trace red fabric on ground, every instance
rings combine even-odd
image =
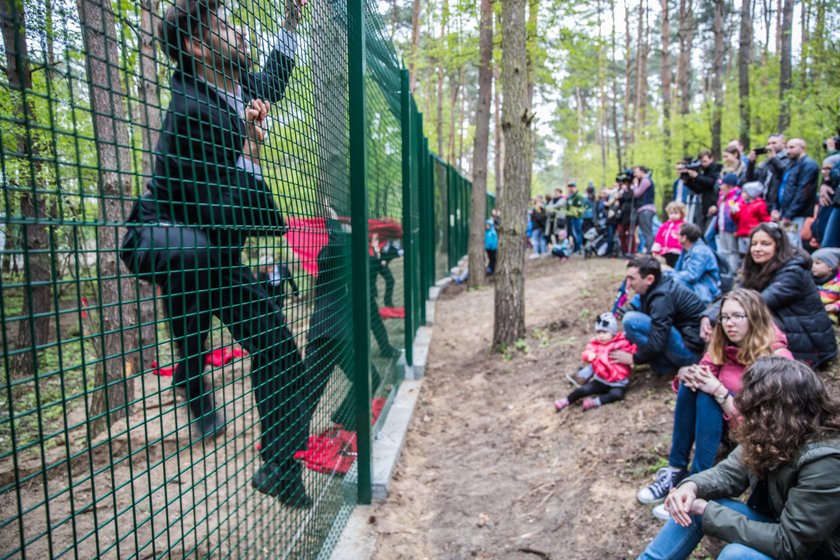
[[[153,362],[149,365],[151,365],[151,371],[153,374],[165,377],[171,377],[173,374],[174,367],[171,366],[167,367],[159,367],[158,362]]]
[[[386,319],[399,318],[405,318],[405,307],[392,308],[384,307],[379,309],[379,313],[382,319]]]
[[[230,362],[235,358],[245,356],[246,352],[240,348],[219,348],[213,350],[206,354],[205,359],[205,364],[215,366],[217,367],[225,365]]]
[[[317,472],[346,474],[351,467],[357,456],[357,450],[356,433],[345,429],[340,426],[334,426],[316,435],[309,436],[306,450],[297,451],[294,456],[295,459],[303,461],[306,467]],[[371,404],[372,414],[372,423],[376,422],[386,403],[386,398],[374,398]]]

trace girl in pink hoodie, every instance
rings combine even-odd
[[[652,248],[652,255],[663,257],[667,265],[671,267],[675,265],[682,250],[679,240],[679,230],[684,221],[687,210],[686,206],[681,202],[675,201],[667,204],[666,209],[669,219],[661,225],[656,234]]]

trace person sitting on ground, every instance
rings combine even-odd
[[[610,312],[600,314],[595,324],[595,336],[587,345],[582,355],[582,360],[585,365],[575,374],[567,374],[566,378],[578,388],[566,397],[555,402],[555,407],[559,411],[583,398],[582,407],[584,411],[617,401],[623,400],[631,371],[631,366],[613,361],[608,357],[612,350],[621,350],[633,353],[636,349],[634,345],[628,341],[623,333],[618,332],[617,320]]]
[[[762,223],[771,221],[764,198],[763,200],[764,186],[761,182],[754,181],[745,184],[742,189],[741,200],[737,201],[731,206],[730,214],[737,227],[735,234],[739,255],[742,260],[749,250],[749,243],[750,233],[754,227]]]
[[[666,207],[666,212],[669,219],[660,226],[656,234],[652,248],[652,254],[663,258],[668,266],[673,267],[676,263],[682,250],[682,246],[679,239],[680,228],[685,221],[686,207],[682,202],[670,202]]]
[[[690,463],[692,474],[713,467],[724,434],[725,422],[738,417],[732,397],[741,391],[743,371],[761,357],[775,355],[792,359],[785,336],[775,325],[769,310],[757,292],[743,289],[735,289],[721,299],[719,320],[715,328],[707,351],[699,364],[681,368],[675,384],[677,395],[671,448],[667,467],[660,469],[654,482],[638,492],[637,499],[644,504],[658,503],[665,499],[670,489],[687,475]],[[660,506],[654,509],[654,516],[666,520],[669,514]],[[692,445],[694,449],[693,462],[689,462]]]
[[[670,274],[674,279],[690,290],[705,304],[713,302],[720,294],[720,271],[716,255],[706,244],[702,237],[702,233],[699,227],[692,223],[683,223],[680,229],[679,238],[683,250],[673,270]]]
[[[562,260],[568,259],[572,253],[572,249],[568,237],[568,232],[564,229],[558,231],[556,236],[558,240],[552,245],[551,254],[558,257]]]
[[[768,222],[755,227],[750,238],[750,252],[746,255],[741,269],[740,286],[758,291],[776,319],[777,323],[788,339],[788,345],[795,358],[813,367],[818,367],[837,356],[837,345],[832,324],[821,302],[817,288],[812,279],[810,257],[802,251],[791,246],[782,228],[776,222]],[[707,341],[711,332],[713,313],[703,317],[701,324],[701,336]]]
[[[703,346],[698,327],[705,308],[703,302],[690,290],[671,278],[663,275],[659,261],[650,256],[640,256],[631,260],[627,266],[626,286],[640,296],[639,311],[628,311],[623,318],[624,331],[628,340],[638,347],[635,353],[619,350],[610,351],[609,359],[626,365],[649,364],[658,375],[673,374],[680,368],[697,362]]]
[[[765,357],[758,360],[744,373],[742,393],[734,399],[742,419],[734,438],[740,445],[723,461],[715,467],[687,478],[668,497],[665,504],[672,517],[641,555],[638,560],[678,560],[687,559],[705,534],[728,542],[717,560],[840,559],[840,455],[840,402],[832,398],[817,375],[803,363],[776,357]],[[747,503],[736,500],[749,488],[751,495]]]
[[[840,274],[838,270],[840,266],[840,249],[828,248],[816,250],[812,255],[812,266],[811,270],[814,280],[818,287],[821,301],[832,322],[837,324],[840,313]]]

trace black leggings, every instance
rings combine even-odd
[[[612,386],[595,379],[583,385],[568,395],[569,402],[573,403],[585,397],[593,395],[599,395],[601,404],[603,405],[618,401],[623,400],[626,391],[626,387]]]

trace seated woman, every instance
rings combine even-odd
[[[774,221],[757,225],[751,232],[749,253],[745,256],[740,275],[740,286],[758,291],[780,327],[787,337],[789,348],[795,358],[813,367],[817,367],[837,356],[837,346],[833,326],[821,302],[818,290],[811,276],[809,256],[791,246],[784,231]],[[704,317],[701,321],[701,336],[707,341],[711,331],[711,317]]]
[[[665,504],[672,517],[642,554],[640,560],[688,558],[704,534],[729,542],[717,560],[824,559],[840,558],[840,441],[840,403],[829,396],[820,380],[809,367],[799,362],[773,357],[760,359],[744,373],[742,393],[734,400],[742,418],[736,437],[740,444],[728,458],[712,469],[687,478],[668,497]],[[752,495],[746,504],[735,499],[749,488]]]
[[[707,351],[698,365],[681,368],[678,374],[679,379],[671,448],[668,466],[660,469],[654,482],[638,492],[637,499],[644,504],[658,503],[664,500],[671,488],[688,475],[689,457],[693,445],[695,449],[691,472],[696,473],[713,467],[724,433],[724,422],[732,419],[736,412],[733,399],[741,390],[743,371],[760,357],[776,355],[791,359],[784,334],[774,325],[771,315],[758,293],[750,290],[735,289],[721,299],[720,314]],[[653,510],[657,517],[667,520],[668,516],[663,507],[659,506]]]

